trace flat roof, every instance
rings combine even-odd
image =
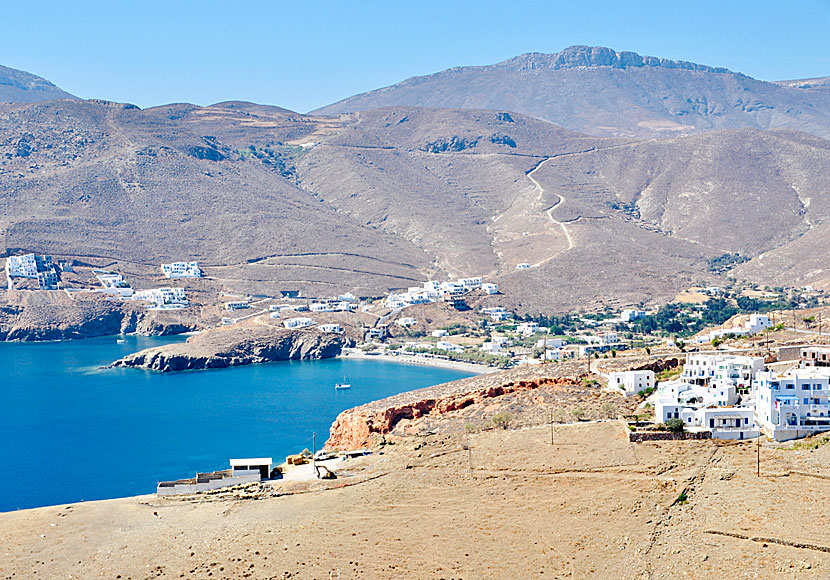
[[[270,465],[273,463],[272,458],[269,457],[265,458],[252,458],[230,459],[230,466],[233,467],[243,466],[262,465]]]

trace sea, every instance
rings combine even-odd
[[[121,343],[114,337],[43,343],[0,343],[0,511],[154,493],[158,481],[193,477],[195,473],[229,468],[229,458],[272,457],[277,464],[287,455],[312,447],[315,434],[317,449],[325,443],[331,423],[345,409],[399,393],[470,376],[464,371],[361,359],[337,359],[283,362],[223,369],[164,374],[134,369],[102,369],[104,365],[134,351],[181,340],[185,338],[126,336]],[[350,390],[335,390],[334,385],[345,380],[353,386]]]

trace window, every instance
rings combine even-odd
[[[808,390],[810,386],[808,383],[803,383],[801,387],[801,390]]]

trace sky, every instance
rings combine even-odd
[[[89,1],[0,0],[0,64],[41,75],[75,96],[133,103],[143,108],[177,101],[205,105],[228,100],[246,100],[306,112],[358,93],[455,66],[490,64],[527,52],[557,52],[572,44],[597,45],[649,55],[729,68],[766,81],[830,75],[830,0],[800,0],[796,2],[731,0],[684,2],[607,1],[603,0],[556,2],[419,0],[409,2],[296,0],[292,2],[250,0],[245,2],[127,0]]]

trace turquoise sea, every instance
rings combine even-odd
[[[182,337],[156,338],[129,336],[122,345],[113,337],[49,343],[0,343],[0,461],[5,473],[0,479],[0,511],[152,493],[157,481],[190,477],[196,472],[227,468],[230,457],[273,457],[276,461],[312,445],[312,432],[317,434],[318,448],[327,440],[329,426],[340,411],[387,396],[468,376],[461,371],[368,360],[334,360],[291,362],[164,375],[131,369],[102,369],[98,367],[136,350],[178,340]],[[335,391],[334,385],[348,375],[353,389]]]

